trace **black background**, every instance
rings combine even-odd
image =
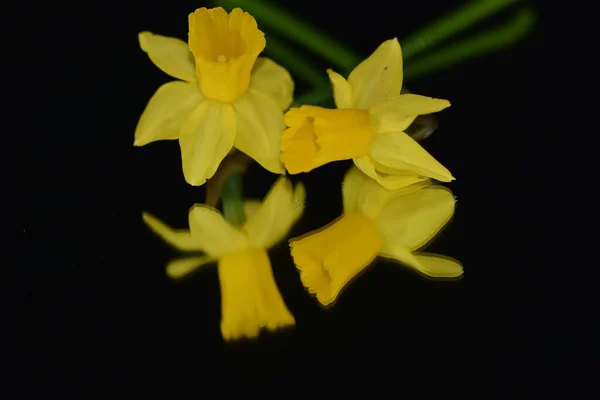
[[[262,335],[258,341],[224,345],[219,332],[220,298],[216,268],[206,268],[183,282],[170,282],[164,274],[166,262],[176,254],[142,224],[141,213],[145,209],[174,227],[186,228],[188,207],[204,200],[204,189],[191,187],[183,179],[177,141],[157,142],[138,149],[132,146],[136,123],[153,91],[171,79],[155,67],[138,46],[137,33],[146,30],[168,36],[187,38],[187,14],[205,3],[176,1],[168,3],[137,2],[84,5],[53,4],[27,11],[30,30],[21,34],[27,46],[16,50],[23,60],[10,66],[18,73],[26,63],[35,90],[20,92],[15,103],[33,105],[18,120],[28,134],[15,138],[25,157],[16,167],[18,188],[8,196],[16,202],[16,250],[21,260],[13,269],[26,273],[22,286],[32,310],[18,314],[26,345],[12,369],[19,378],[36,376],[34,390],[67,390],[82,396],[105,391],[115,394],[127,387],[142,392],[169,389],[173,398],[228,394],[241,389],[247,393],[282,396],[306,389],[311,394],[352,390],[358,386],[419,398],[535,398],[536,383],[549,364],[540,328],[541,271],[544,267],[544,216],[544,167],[560,158],[553,132],[541,128],[545,121],[544,94],[546,87],[543,53],[544,11],[534,2],[540,20],[529,37],[512,47],[406,84],[415,93],[449,99],[453,106],[438,115],[440,128],[423,146],[452,171],[457,180],[449,185],[458,199],[455,219],[429,249],[460,259],[466,274],[460,282],[442,283],[426,280],[394,264],[379,261],[352,284],[332,310],[324,311],[304,292],[284,242],[270,252],[277,283],[298,324],[293,330]],[[459,5],[461,1],[367,3],[350,7],[348,2],[289,1],[287,7],[367,57],[386,38],[399,38]],[[340,213],[340,180],[351,163],[343,161],[294,178],[306,184],[308,193],[306,214],[290,235],[297,235],[324,225]],[[245,178],[245,195],[262,198],[276,177],[253,164]],[[482,26],[504,22],[516,9],[512,8]]]

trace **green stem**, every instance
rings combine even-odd
[[[308,61],[302,56],[295,51],[288,45],[276,37],[269,35],[267,41],[267,45],[265,50],[265,54],[274,59],[286,67],[294,77],[303,81],[313,87],[317,87],[329,85],[329,81],[323,71],[318,68]]]
[[[454,43],[432,54],[412,62],[405,66],[404,73],[404,78],[407,80],[414,79],[455,65],[466,60],[491,52],[510,45],[522,38],[528,33],[535,23],[536,15],[532,9],[528,8],[523,8],[507,23],[502,27],[493,29],[464,40],[460,42]]]
[[[418,30],[418,31],[401,41],[403,53],[403,58],[406,60],[471,26],[481,20],[521,0],[471,0],[464,5],[434,22]]]
[[[340,73],[347,74],[363,59],[353,51],[342,44],[332,39],[325,33],[313,26],[303,21],[298,17],[287,11],[265,0],[215,0],[216,3],[225,7],[230,8],[241,7],[245,11],[250,13],[262,24],[269,27],[281,35],[319,55],[333,64],[340,69]]]
[[[243,173],[236,173],[229,176],[229,177],[224,184],[221,191],[221,198],[224,217],[227,221],[236,226],[242,225],[245,221],[245,213],[243,207]]]

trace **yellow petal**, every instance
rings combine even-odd
[[[201,242],[193,238],[189,230],[174,230],[152,215],[148,213],[144,212],[142,216],[145,223],[154,233],[162,238],[166,242],[178,249],[184,251],[201,251],[203,250]]]
[[[138,36],[139,43],[142,50],[147,53],[152,62],[162,71],[175,78],[190,82],[196,82],[195,65],[193,56],[188,48],[188,44],[182,40],[175,38],[158,35],[148,32],[140,32]]]
[[[379,171],[376,167],[379,167],[368,155],[366,156],[358,157],[353,159],[355,165],[367,175],[376,181],[385,188],[391,190],[396,190],[427,180],[428,178],[409,171],[387,171],[390,172],[395,172],[391,174]]]
[[[185,178],[190,185],[199,186],[203,184],[214,175],[220,163],[232,148],[236,134],[236,128],[235,113],[231,105],[210,100],[204,99],[201,103],[191,114],[182,127],[179,140],[182,156],[182,165]]]
[[[454,213],[455,205],[455,200],[450,190],[441,186],[433,185],[395,198],[386,204],[377,219],[378,230],[384,238],[384,251],[390,246],[402,246],[413,251],[423,246],[433,238],[448,222]]]
[[[380,256],[398,261],[406,266],[414,269],[424,275],[434,278],[455,278],[459,277],[463,274],[463,270],[462,266],[459,262],[448,257],[425,253],[412,253],[405,247],[397,245],[395,246],[388,246]]]
[[[354,107],[363,110],[367,110],[376,104],[399,95],[402,87],[403,70],[402,55],[400,45],[396,38],[383,42],[374,53],[355,68],[349,76],[348,81],[352,89]]]
[[[217,258],[225,254],[239,251],[247,249],[249,245],[249,241],[245,234],[228,223],[219,212],[212,208],[201,204],[197,204],[189,211],[189,223],[192,236],[198,242],[202,244],[203,251],[212,257]]]
[[[417,142],[404,132],[388,132],[376,134],[370,149],[369,154],[372,159],[386,167],[436,179],[440,181],[447,182],[454,180],[454,178],[448,169],[441,164],[424,149]]]
[[[178,81],[172,81],[161,86],[155,93],[150,100],[141,116],[136,128],[134,146],[142,146],[154,141],[163,140],[171,140],[179,138],[180,131],[184,123],[193,111],[199,105],[203,98],[196,84]]]
[[[349,281],[370,264],[376,257],[381,249],[382,239],[376,229],[375,223],[361,213],[343,214],[339,220],[322,229],[310,233],[300,238],[290,240],[291,254],[300,273],[303,285],[308,289],[309,293],[314,294],[324,307],[332,304]]]
[[[258,211],[262,206],[262,202],[259,200],[244,200],[243,205],[244,213],[246,217],[246,220],[250,220]]]
[[[238,8],[233,9],[229,14],[221,7],[209,9],[203,7],[196,10],[189,15],[189,47],[195,58],[197,75],[201,90],[206,97],[223,102],[233,102],[248,90],[252,69],[257,58],[264,48],[266,44],[263,32],[259,30],[254,17]]]
[[[340,109],[353,107],[352,88],[348,82],[344,77],[330,69],[327,70],[333,89],[336,107]]]
[[[237,125],[237,133],[234,144],[236,148],[249,156],[270,172],[279,174],[284,173],[284,168],[280,160],[280,149],[281,135],[285,128],[282,110],[275,100],[261,92],[250,89],[234,103]]]
[[[265,57],[259,57],[255,63],[251,75],[250,88],[263,93],[276,101],[282,111],[287,110],[293,101],[294,87],[294,83],[291,76],[287,70],[270,59]]]
[[[204,256],[197,257],[191,257],[176,259],[169,262],[167,266],[167,275],[171,278],[176,279],[181,278],[187,275],[192,272],[199,267],[215,261],[215,259],[210,257]]]
[[[259,210],[251,217],[247,221],[244,228],[248,234],[248,238],[253,246],[264,248],[269,248],[274,245],[285,237],[291,228],[301,216],[304,209],[305,194],[305,190],[302,184],[296,185],[295,189],[287,178],[281,177],[273,186],[265,198]]]
[[[275,283],[269,258],[265,250],[250,250],[220,257],[218,269],[221,290],[222,308],[221,333],[225,340],[232,340],[245,337],[250,338],[256,338],[262,328],[273,330],[295,324],[295,320],[285,304],[283,299]]]
[[[455,278],[463,275],[463,267],[458,261],[446,256],[424,253],[415,253],[414,255],[421,265],[420,271],[426,275],[436,278]]]
[[[422,268],[420,262],[410,250],[404,246],[398,243],[388,243],[383,249],[380,254],[382,257],[398,261],[406,266],[419,270]]]
[[[346,213],[359,212],[375,220],[379,214],[388,202],[397,197],[402,196],[413,191],[419,190],[431,184],[430,180],[421,181],[399,189],[393,190],[389,190],[385,188],[376,181],[365,174],[357,167],[353,165],[346,174],[342,183],[342,192],[344,212]]]
[[[418,115],[424,115],[438,112],[450,106],[450,102],[446,100],[433,98],[412,94],[404,94],[395,98],[375,105],[369,111],[375,131],[379,133],[405,131],[415,119]]]

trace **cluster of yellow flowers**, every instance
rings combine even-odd
[[[145,32],[139,34],[140,45],[157,67],[178,80],[162,85],[150,100],[139,121],[135,134],[135,146],[141,146],[157,140],[179,139],[183,172],[188,184],[199,186],[215,175],[220,164],[234,147],[252,158],[268,171],[278,174],[307,172],[333,161],[352,159],[355,165],[347,173],[342,184],[343,215],[333,223],[317,231],[290,240],[291,254],[305,287],[324,306],[331,305],[348,282],[378,256],[394,259],[431,277],[459,277],[463,266],[450,258],[415,252],[435,236],[450,219],[454,211],[455,199],[448,189],[430,180],[448,182],[454,179],[449,171],[404,132],[417,116],[437,112],[449,106],[449,101],[402,93],[402,57],[400,45],[396,39],[386,41],[352,71],[347,80],[334,71],[327,70],[333,87],[336,110],[307,105],[289,109],[293,99],[294,83],[289,73],[269,58],[258,57],[267,44],[252,15],[237,8],[228,13],[220,7],[211,9],[201,8],[189,15],[189,42]],[[296,323],[274,281],[267,250],[285,237],[304,211],[305,190],[301,184],[294,185],[283,175],[277,181],[263,201],[244,202],[246,221],[242,226],[234,226],[212,207],[197,204],[189,212],[189,231],[174,230],[147,213],[143,215],[145,223],[166,241],[182,251],[202,251],[205,255],[173,260],[167,267],[167,274],[176,279],[203,265],[217,260],[222,300],[221,332],[225,340],[257,336],[262,328],[271,330]]]

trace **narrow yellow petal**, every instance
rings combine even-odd
[[[422,266],[420,262],[410,250],[404,246],[398,243],[389,243],[384,247],[379,255],[382,257],[398,261],[404,265],[412,268],[417,270],[421,270]]]
[[[161,70],[171,76],[178,79],[189,82],[195,82],[196,78],[194,58],[188,47],[187,43],[180,39],[158,35],[148,32],[140,32],[138,36],[139,43],[142,50],[147,53],[151,61]]]
[[[405,247],[399,245],[387,246],[380,256],[398,261],[404,265],[413,269],[422,274],[432,278],[457,278],[463,275],[463,267],[458,261],[445,256],[425,253],[413,253]]]
[[[219,259],[218,269],[221,291],[222,311],[221,330],[224,340],[233,340],[243,338],[253,338],[257,337],[261,329],[274,330],[295,324],[295,319],[288,309],[276,285],[268,255],[265,250],[248,250],[248,251],[227,255]]]
[[[229,224],[217,210],[201,204],[195,204],[189,212],[189,222],[191,234],[196,241],[202,244],[203,250],[210,256],[217,258],[225,254],[244,250],[249,247],[249,242],[246,234]]]
[[[314,294],[323,306],[330,306],[336,299],[342,290],[349,282],[353,278],[373,261],[381,250],[382,240],[373,221],[358,212],[344,215],[332,224],[320,230],[312,232],[300,238],[290,240],[291,254],[300,273],[303,285],[308,289],[309,293]]]
[[[289,128],[284,131],[281,140],[281,159],[290,174],[295,174],[308,171],[330,162],[350,159],[367,154],[374,137],[374,133],[367,112],[354,109],[329,109],[313,106],[302,106],[298,108],[292,108],[285,114],[284,119]]]
[[[399,95],[402,87],[403,69],[401,46],[395,38],[383,43],[376,49],[374,53],[356,67],[349,76],[348,81],[352,89],[353,99],[354,102],[353,107],[363,110],[367,110],[376,104]]]
[[[391,190],[396,190],[421,182],[426,181],[428,178],[412,172],[410,171],[388,170],[388,172],[393,172],[392,174],[380,171],[379,166],[368,154],[367,156],[359,157],[353,159],[355,165],[367,175],[376,181],[385,188]]]
[[[189,230],[175,230],[168,226],[151,214],[144,212],[142,215],[144,223],[157,235],[163,239],[166,242],[178,249],[184,251],[203,251],[202,243],[193,238]]]
[[[330,69],[327,70],[333,89],[335,104],[338,109],[353,108],[353,104],[352,89],[350,85],[343,76]]]
[[[450,190],[438,185],[432,185],[417,191],[411,192],[405,195],[397,197],[387,203],[377,218],[378,229],[384,238],[384,251],[389,246],[395,246],[400,245],[412,251],[422,247],[441,231],[451,218],[455,208],[455,200]]]
[[[206,97],[223,102],[233,102],[248,90],[252,69],[257,58],[264,48],[266,44],[263,32],[259,30],[254,17],[238,8],[233,9],[229,14],[221,7],[209,9],[202,7],[189,15],[189,48],[194,55],[198,80],[201,90]]]
[[[236,134],[236,128],[235,113],[231,105],[205,99],[201,103],[192,113],[183,125],[179,139],[182,157],[182,165],[185,178],[190,185],[199,186],[203,184],[214,175],[220,163],[233,147]]]
[[[181,258],[173,260],[168,263],[166,271],[168,276],[173,279],[181,278],[185,276],[202,266],[215,261],[215,259],[207,256],[200,256],[196,257],[191,257]]]
[[[201,102],[203,98],[198,88],[194,83],[190,83],[179,81],[172,81],[161,86],[155,93],[150,100],[141,116],[136,128],[134,146],[142,146],[154,141],[163,140],[173,140],[179,138],[180,131],[184,123],[193,111]]]
[[[274,99],[282,111],[287,110],[293,101],[294,87],[294,83],[291,76],[287,70],[270,59],[265,57],[259,57],[255,63],[251,74],[250,89],[260,92]]]
[[[409,172],[414,174],[431,178],[444,182],[449,182],[455,179],[447,168],[440,163],[413,139],[404,132],[390,132],[377,134],[376,135],[369,152],[370,157],[380,164],[390,168]]]
[[[259,200],[244,200],[243,205],[244,213],[246,217],[246,220],[249,220],[255,216],[262,206],[262,202]]]
[[[346,174],[342,183],[342,192],[344,213],[360,212],[372,219],[376,219],[387,203],[397,197],[402,196],[413,191],[419,190],[431,184],[429,180],[422,181],[394,190],[389,190],[384,187],[375,180],[365,174],[358,167],[352,166]]]
[[[415,253],[414,256],[420,263],[421,267],[419,270],[426,275],[436,278],[456,278],[463,275],[463,268],[460,262],[456,260],[446,256],[424,253]]]
[[[256,247],[269,248],[282,240],[299,218],[304,210],[305,190],[302,184],[298,184],[294,189],[289,179],[281,176],[273,186],[265,198],[260,208],[253,216],[249,218],[244,226],[251,244]]]
[[[235,139],[234,146],[255,160],[264,168],[273,173],[280,174],[285,172],[283,165],[280,160],[280,149],[281,135],[285,128],[282,110],[273,98],[261,92],[250,89],[233,104],[236,116],[237,133]]]
[[[438,112],[450,106],[450,102],[446,100],[433,98],[412,94],[405,94],[390,100],[375,105],[369,111],[375,132],[379,133],[405,131],[415,119],[418,115],[424,115]]]

